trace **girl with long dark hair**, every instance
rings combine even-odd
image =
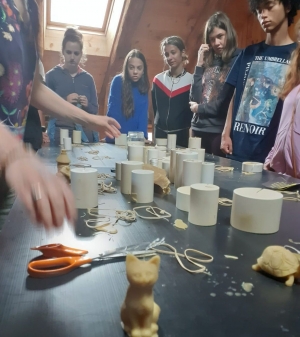
[[[121,133],[128,133],[128,131],[143,131],[146,139],[148,138],[148,102],[149,82],[147,70],[147,65],[145,57],[142,52],[136,49],[132,49],[127,55],[124,60],[122,72],[114,77],[111,84],[108,102],[108,108],[107,115],[116,119],[121,126]],[[106,141],[110,142],[110,138],[106,138]]]

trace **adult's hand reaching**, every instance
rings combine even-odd
[[[121,135],[119,130],[121,127],[119,123],[114,119],[106,116],[92,115],[89,114],[89,118],[91,119],[90,123],[87,126],[92,130],[100,132],[101,136],[102,139],[103,137],[102,133],[103,133],[110,138],[116,138]]]
[[[49,173],[44,165],[37,159],[35,155],[30,155],[24,151],[20,150],[20,153],[7,163],[5,167],[5,174],[6,180],[10,187],[14,189],[16,193],[25,206],[32,220],[48,229],[62,226],[65,217],[72,223],[76,220],[76,211],[73,196],[70,189],[62,178]]]

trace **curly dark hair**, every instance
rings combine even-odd
[[[285,8],[289,8],[290,10],[288,14],[287,13],[288,22],[288,26],[289,26],[293,23],[294,19],[294,18],[297,14],[297,10],[299,10],[300,8],[300,0],[276,0],[280,3],[282,3]],[[268,4],[267,3],[271,0],[248,0],[250,8],[251,11],[255,14],[257,14],[256,10],[257,10],[260,5]]]
[[[147,96],[150,86],[148,76],[147,64],[145,57],[142,52],[136,49],[134,49],[129,52],[125,58],[121,75],[122,77],[122,111],[124,115],[127,119],[133,116],[134,112],[134,104],[132,90],[132,82],[129,75],[128,70],[128,62],[130,58],[139,58],[143,63],[144,67],[144,71],[142,76],[137,83],[137,86],[140,93]]]

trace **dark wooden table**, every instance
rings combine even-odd
[[[187,248],[195,248],[214,256],[214,261],[206,266],[213,276],[198,274],[191,274],[183,270],[173,257],[162,255],[159,279],[154,288],[155,299],[162,309],[159,321],[159,336],[189,337],[193,336],[233,337],[249,337],[300,336],[300,283],[288,288],[281,282],[265,275],[252,271],[251,267],[266,246],[291,244],[288,239],[300,242],[300,210],[298,202],[284,201],[279,233],[271,235],[256,235],[238,231],[230,226],[230,207],[219,207],[218,222],[216,226],[204,228],[190,224],[186,232],[173,227],[174,220],[180,218],[187,222],[187,213],[177,210],[175,206],[175,191],[172,186],[171,195],[165,196],[155,195],[154,204],[173,214],[170,222],[163,220],[139,220],[128,227],[117,225],[118,233],[114,235],[102,234],[93,237],[93,231],[87,228],[83,220],[87,217],[86,212],[80,211],[75,231],[67,225],[59,231],[47,233],[44,229],[33,226],[17,199],[0,235],[0,337],[38,336],[49,337],[113,337],[124,336],[120,323],[120,307],[125,295],[128,284],[126,277],[124,259],[108,263],[98,262],[87,268],[79,268],[64,276],[47,279],[36,279],[29,277],[26,270],[28,262],[39,254],[28,248],[38,245],[57,242],[67,245],[86,249],[93,253],[109,248],[165,237],[166,242],[175,246],[180,252]],[[231,198],[233,189],[240,187],[261,187],[264,182],[286,179],[282,176],[268,172],[248,176],[241,174],[241,164],[222,158],[207,156],[207,160],[236,168],[230,173],[215,173],[215,184],[220,186],[220,196]],[[100,196],[101,208],[133,209],[129,197],[118,194]],[[99,146],[100,154],[107,153],[116,160],[124,159],[125,151],[110,145]],[[54,160],[59,152],[58,148],[44,148],[40,153],[48,162],[50,168],[54,169]],[[241,286],[243,282],[253,283],[254,287],[251,293],[246,293]],[[98,167],[99,172],[108,172],[112,162]],[[238,260],[226,259],[224,254],[237,256]],[[119,188],[119,183],[113,179],[113,184]],[[77,153],[73,154],[72,161],[76,161]]]

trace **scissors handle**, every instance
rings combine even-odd
[[[41,252],[42,252],[45,257],[52,257],[79,256],[84,255],[88,253],[88,251],[69,247],[63,245],[58,243],[53,243],[55,244],[50,244],[41,246],[37,246],[30,249],[33,250],[37,250]]]
[[[33,261],[28,264],[28,268],[27,270],[29,275],[33,277],[40,278],[45,278],[49,277],[62,275],[67,273],[80,266],[86,264],[91,263],[93,259],[92,258],[77,256],[72,257],[63,257]]]

